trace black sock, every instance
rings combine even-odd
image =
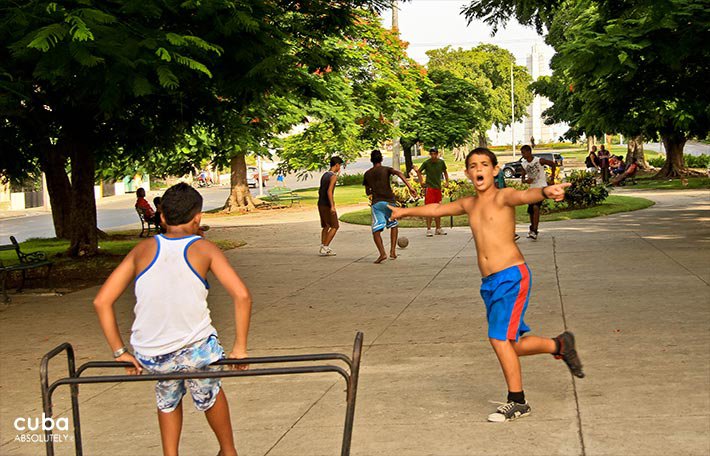
[[[508,391],[508,396],[507,398],[508,402],[515,402],[520,404],[524,404],[525,402],[525,398],[524,391],[516,392],[512,392]]]
[[[556,356],[560,355],[561,344],[558,338],[553,338],[553,340],[555,343],[555,352],[552,354]]]

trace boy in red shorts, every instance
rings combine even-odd
[[[425,200],[425,204],[439,204],[442,200],[442,175],[445,179],[445,185],[448,186],[449,178],[445,162],[439,157],[439,153],[437,147],[432,147],[429,151],[430,155],[430,159],[426,160],[419,168],[415,167],[413,168],[417,174],[419,182],[423,187],[426,186]],[[441,229],[441,217],[435,217],[436,235],[443,235],[447,234]],[[432,237],[433,235],[431,228],[432,222],[432,217],[426,217],[427,231],[427,237]],[[421,174],[426,174],[426,181],[425,183]]]
[[[479,269],[483,278],[480,292],[485,304],[488,323],[488,337],[501,366],[507,385],[508,393],[507,402],[487,417],[490,422],[505,422],[529,415],[532,409],[525,399],[519,357],[547,353],[564,360],[573,375],[580,378],[584,377],[581,363],[576,351],[573,333],[566,331],[554,338],[523,335],[531,329],[523,321],[528,304],[532,280],[530,271],[523,256],[514,240],[515,220],[515,206],[533,204],[547,198],[561,201],[564,197],[565,189],[572,184],[567,183],[520,191],[511,188],[497,189],[494,184],[494,176],[500,171],[496,156],[486,148],[477,148],[469,153],[466,159],[466,175],[474,184],[477,195],[442,205],[436,204],[412,208],[392,208],[391,220],[412,216],[435,217],[467,214],[475,242]]]

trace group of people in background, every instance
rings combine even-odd
[[[610,184],[616,186],[621,185],[626,179],[635,175],[638,169],[637,158],[632,158],[625,164],[623,157],[611,155],[604,145],[601,145],[597,154],[597,147],[593,145],[585,161],[585,165],[587,172],[600,173],[602,180],[605,184]]]

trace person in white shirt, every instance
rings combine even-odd
[[[131,363],[126,369],[129,374],[136,375],[144,371],[157,374],[214,370],[220,367],[210,365],[226,356],[212,323],[207,303],[208,288],[207,273],[212,272],[231,297],[234,306],[236,339],[228,358],[247,358],[247,343],[252,301],[249,290],[217,246],[201,237],[202,196],[185,182],[167,189],[161,201],[161,220],[167,231],[139,243],[110,275],[93,301],[102,329],[116,360]],[[182,398],[189,391],[196,408],[204,413],[219,443],[221,456],[236,456],[229,406],[218,377],[186,380],[161,380],[155,387],[163,454],[177,455],[183,419]],[[134,282],[136,301],[130,342],[135,354],[129,352],[123,341],[113,308],[114,304],[130,283]],[[248,365],[240,364],[237,369],[246,369]]]
[[[556,163],[547,159],[533,156],[532,149],[529,145],[523,145],[520,150],[522,157],[521,163],[523,168],[522,177],[522,182],[530,185],[530,188],[543,188],[548,185],[546,172],[544,166],[546,165],[551,167],[553,176],[555,175],[556,167]],[[537,240],[540,214],[540,210],[542,205],[542,201],[528,205],[528,213],[530,217],[530,225],[529,232],[527,237],[534,240]]]

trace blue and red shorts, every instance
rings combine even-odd
[[[442,199],[442,190],[435,188],[427,187],[425,194],[425,204],[436,204],[441,203]]]
[[[488,337],[493,339],[518,341],[519,337],[530,330],[523,319],[528,305],[531,287],[531,273],[526,263],[507,268],[483,278],[480,292],[485,304],[488,323]]]

